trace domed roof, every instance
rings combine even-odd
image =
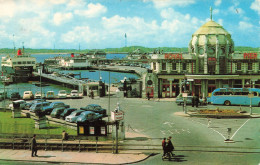
[[[214,21],[212,20],[209,21],[200,27],[193,35],[200,35],[213,34],[217,34],[230,35],[223,27]]]

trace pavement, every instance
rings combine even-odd
[[[71,164],[69,163],[84,164],[129,164],[139,162],[148,158],[150,156],[145,154],[139,153],[127,153],[127,152],[116,154],[110,153],[106,153],[84,152],[73,152],[51,151],[47,151],[39,150],[37,154],[38,154],[38,157],[31,157],[31,151],[29,150],[17,150],[5,149],[1,149],[0,152],[0,160],[5,161],[11,161],[36,162],[54,163]]]

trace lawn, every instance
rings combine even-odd
[[[61,135],[62,131],[64,130],[71,135],[77,135],[77,131],[72,129],[67,128],[59,125],[51,124],[46,124],[48,125],[48,129],[35,129],[34,124],[34,120],[30,118],[12,118],[12,113],[10,112],[0,112],[0,133],[19,134],[41,134],[48,135],[46,134],[57,135]]]

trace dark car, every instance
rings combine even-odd
[[[100,105],[94,104],[90,104],[85,107],[82,107],[79,109],[87,111],[92,111],[96,113],[102,114],[104,117],[106,114],[106,109],[103,109]]]
[[[10,98],[12,101],[21,99],[21,97],[19,93],[17,92],[13,92],[10,97]]]
[[[36,103],[31,106],[30,108],[30,112],[35,112],[36,110],[40,110],[44,111],[46,107],[48,107],[50,104],[50,102],[39,102],[41,103]]]
[[[177,97],[176,100],[176,104],[180,105],[183,104],[184,104],[184,98],[182,97]],[[187,96],[186,101],[186,105],[192,105],[192,100],[193,96]],[[202,104],[203,100],[202,102],[202,99],[199,99],[199,104]]]
[[[66,116],[70,115],[70,114],[78,109],[75,108],[68,108],[64,110],[62,114],[61,112],[60,118],[64,120],[65,120]]]
[[[45,102],[46,102],[46,99],[36,99],[32,101],[27,103],[26,104],[24,108],[25,109],[29,110],[32,105],[36,103]]]
[[[76,123],[84,123],[88,121],[88,122],[92,122],[102,118],[103,115],[101,114],[90,111],[84,111],[86,112],[82,112],[78,117],[76,120]]]
[[[51,117],[55,118],[59,118],[60,116],[63,112],[65,108],[66,107],[61,107],[57,108],[53,109],[53,110],[50,115]]]
[[[45,108],[45,111],[48,116],[52,111],[53,109],[61,107],[69,108],[70,106],[65,104],[62,102],[52,102],[49,106]]]

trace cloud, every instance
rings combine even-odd
[[[59,25],[60,25],[65,22],[67,22],[73,18],[73,17],[72,13],[62,13],[58,12],[60,13],[55,13],[53,19],[53,23],[58,26]]]
[[[222,2],[222,0],[215,0],[214,4],[215,6],[219,6]]]
[[[240,21],[239,24],[239,29],[242,30],[251,30],[254,26],[250,23],[242,21]]]
[[[213,14],[218,14],[220,12],[219,9],[213,9]]]
[[[88,4],[88,5],[86,10],[75,10],[75,14],[86,17],[90,18],[95,17],[97,17],[107,12],[107,8],[99,3],[95,4],[92,3]]]
[[[145,2],[153,2],[156,8],[162,8],[174,6],[186,6],[192,4],[196,3],[195,2],[195,0],[142,0]]]
[[[250,8],[254,10],[260,15],[260,0],[256,0],[251,4]]]

